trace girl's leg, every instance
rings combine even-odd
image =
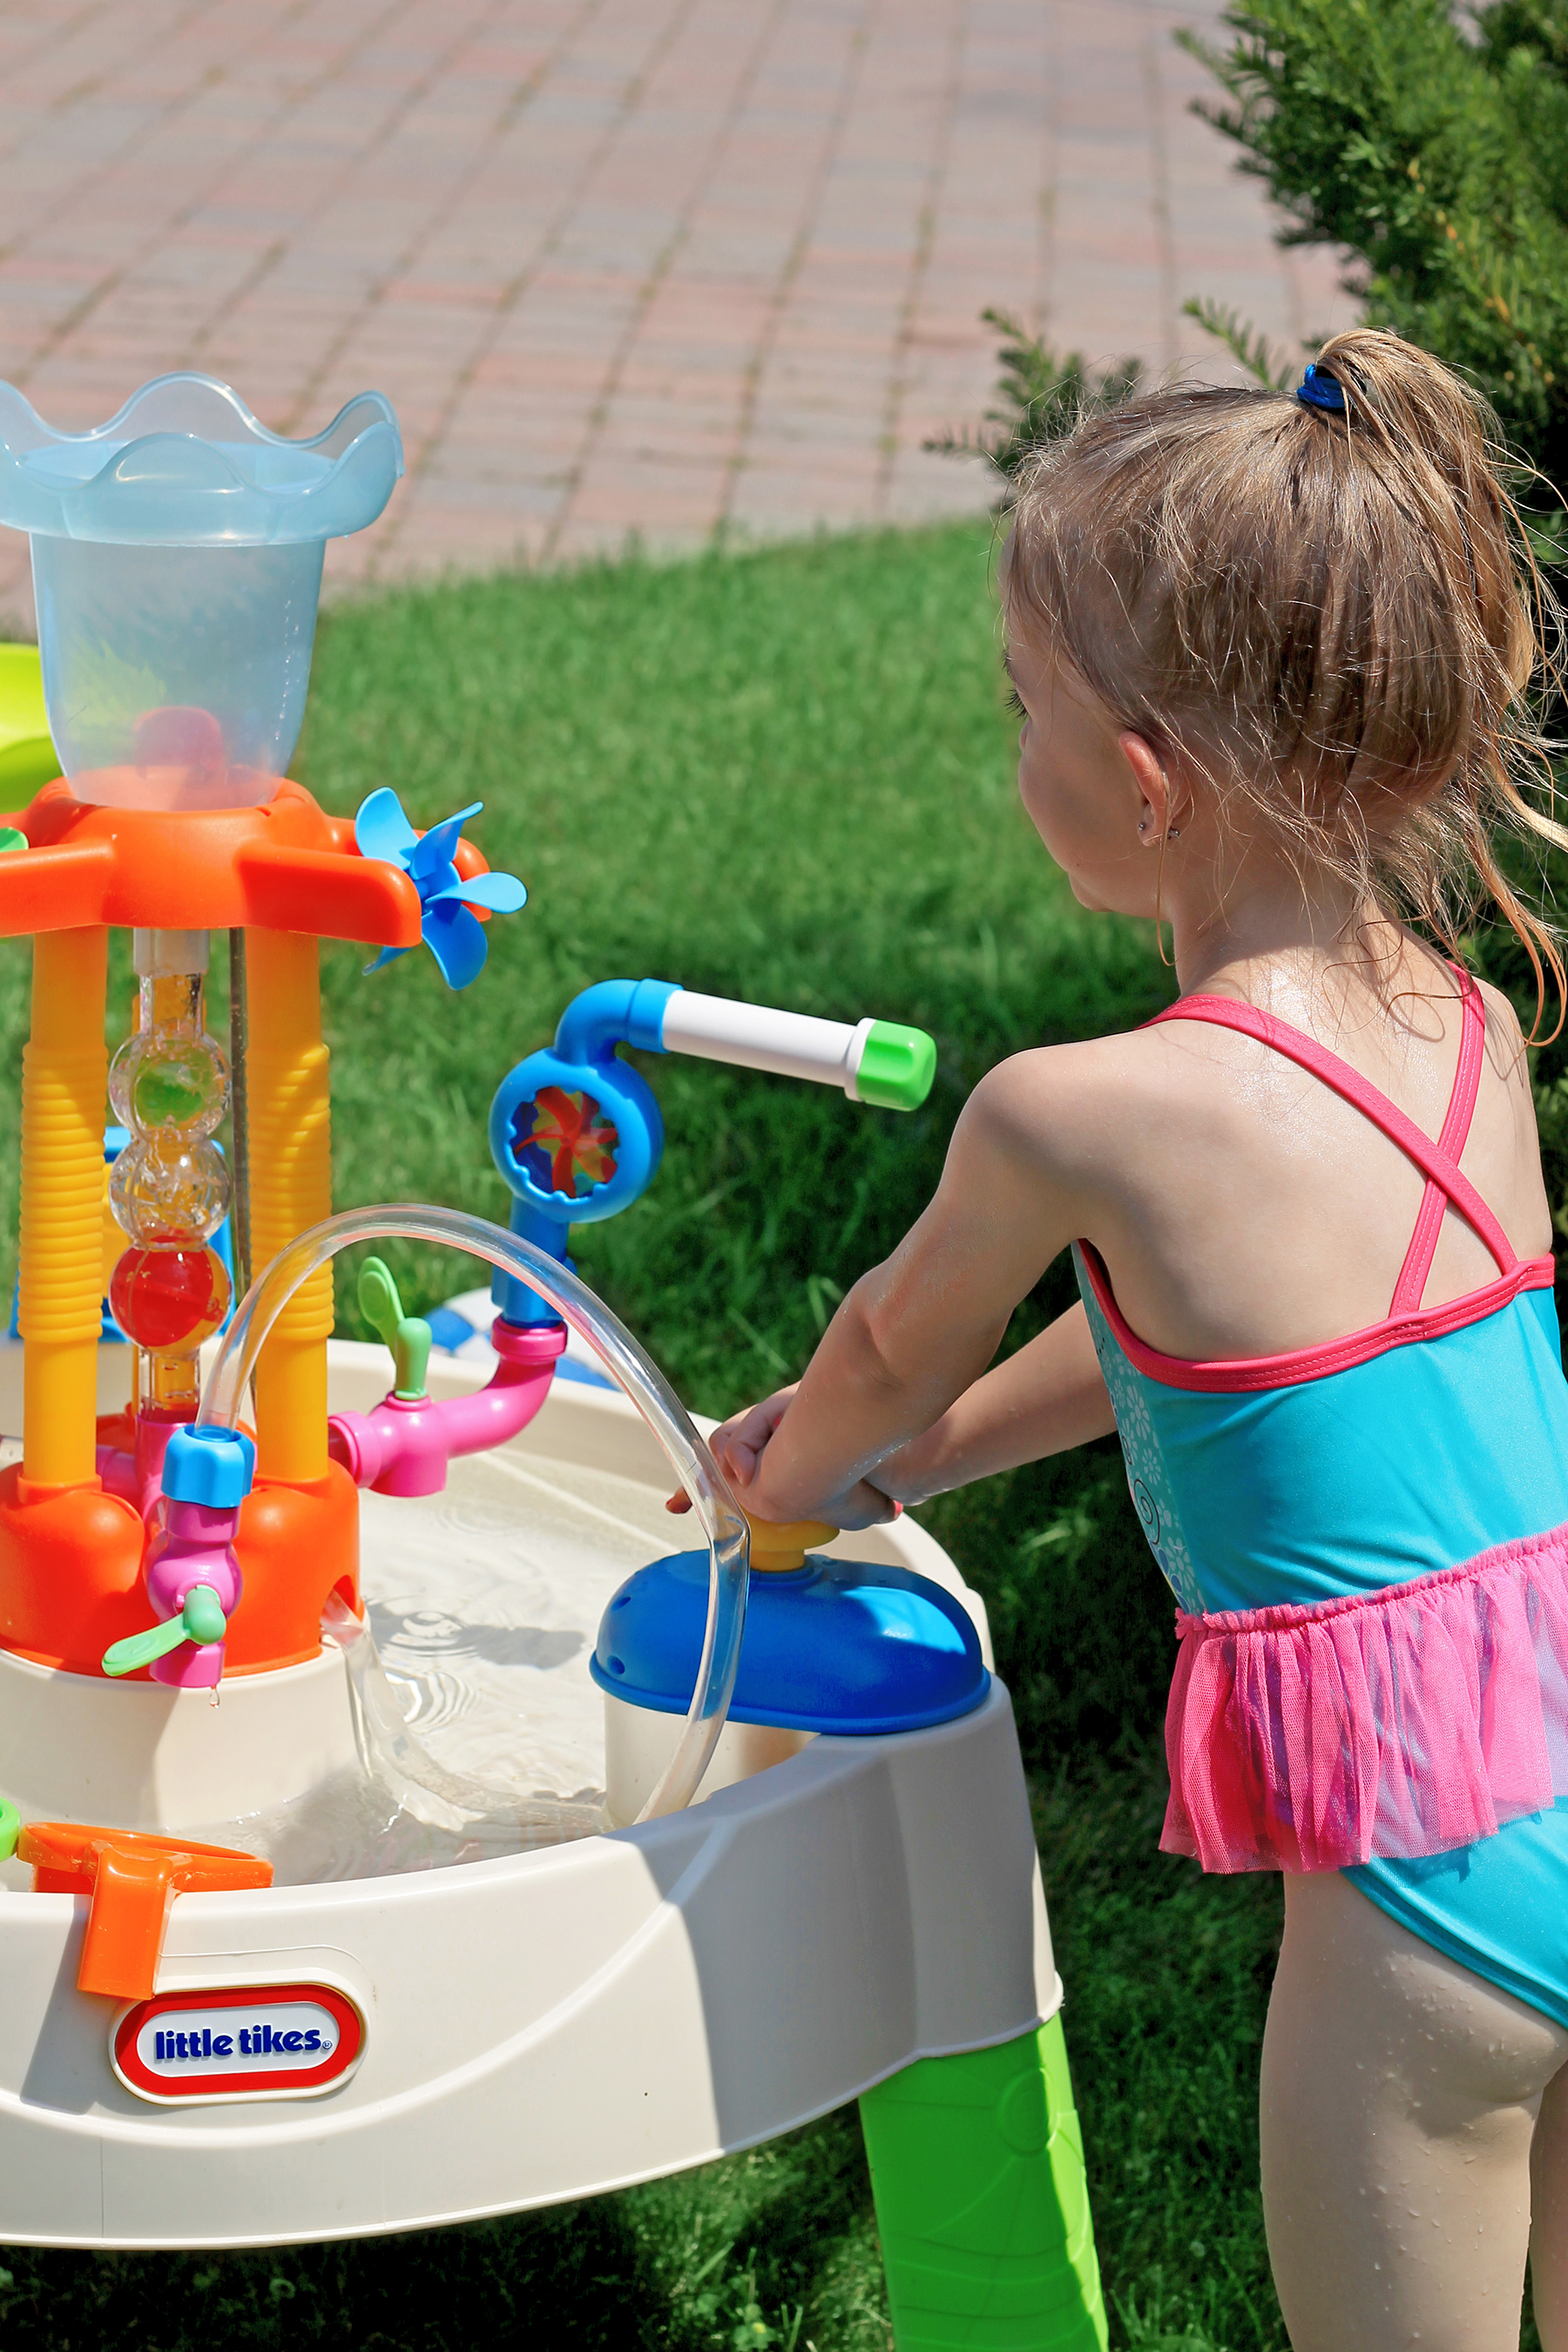
[[[1261,2109],[1263,2189],[1271,2262],[1293,2352],[1517,2352],[1531,2200],[1531,2140],[1545,2087],[1568,2058],[1568,2032],[1407,1933],[1337,1874],[1287,1877],[1286,1933],[1264,2040]]]
[[[1568,2065],[1555,2074],[1542,2098],[1531,2151],[1531,2270],[1536,2324],[1544,2352],[1568,2352]]]

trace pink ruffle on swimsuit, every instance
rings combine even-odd
[[[1562,1528],[1381,1594],[1311,1604],[1178,1617],[1181,1650],[1167,1707],[1166,1747],[1173,1785],[1161,1843],[1213,1871],[1337,1869],[1373,1858],[1429,1855],[1492,1835],[1505,1820],[1547,1809],[1568,1789],[1568,1542]]]

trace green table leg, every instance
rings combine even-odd
[[[1106,2352],[1107,2327],[1088,2201],[1080,2130],[1074,2106],[1060,2017],[1002,2047],[916,2063],[863,2096],[860,2105],[898,2352]]]

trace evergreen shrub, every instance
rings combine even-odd
[[[1244,167],[1261,176],[1289,220],[1289,239],[1340,247],[1368,322],[1395,330],[1458,367],[1489,400],[1513,448],[1547,478],[1531,501],[1546,521],[1568,477],[1568,0],[1500,0],[1463,16],[1441,0],[1239,0],[1226,12],[1228,46],[1184,37],[1216,76],[1226,99],[1201,110],[1244,149]]]

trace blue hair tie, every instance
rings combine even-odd
[[[1321,373],[1315,364],[1308,364],[1302,382],[1296,391],[1295,397],[1302,404],[1332,414],[1342,415],[1346,413],[1346,403],[1342,384],[1333,376]]]

